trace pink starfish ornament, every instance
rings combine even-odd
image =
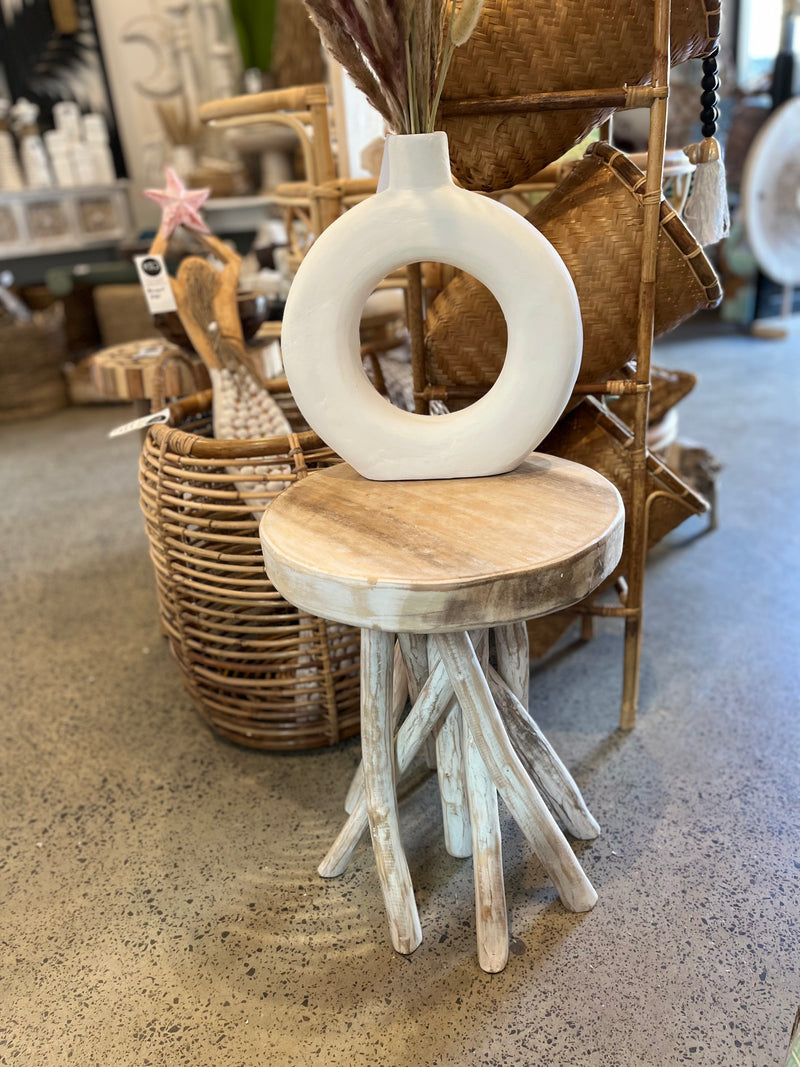
[[[201,233],[207,234],[211,232],[199,214],[199,209],[210,195],[211,189],[187,190],[178,176],[171,167],[166,167],[166,188],[162,190],[149,189],[144,191],[144,195],[159,205],[162,211],[160,231],[165,238],[169,239],[179,226]]]

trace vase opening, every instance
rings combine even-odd
[[[427,134],[386,135],[384,153],[378,187],[379,192],[389,188],[395,190],[413,189],[418,190],[452,184],[452,179],[447,138],[442,131]]]
[[[422,285],[424,306],[426,383],[432,386],[433,394],[424,414],[441,414],[463,410],[473,404],[489,391],[502,370],[507,346],[506,320],[498,302],[489,289],[469,273],[440,262],[422,263]],[[361,314],[360,335],[364,369],[374,388],[392,405],[413,412],[415,408],[410,337],[410,320],[407,310],[405,289],[391,283],[399,281],[404,268],[380,282],[369,296]],[[461,290],[466,295],[457,331],[441,330],[436,297],[446,286],[448,290],[448,313]],[[485,351],[482,342],[471,342],[474,334],[468,323],[488,314],[502,328],[493,335],[491,351]]]

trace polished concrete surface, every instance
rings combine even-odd
[[[682,435],[706,444],[721,460],[720,529],[704,536],[702,519],[685,523],[650,560],[639,723],[630,735],[616,731],[622,646],[619,623],[605,619],[590,645],[564,644],[534,671],[533,711],[575,775],[604,833],[577,849],[600,899],[587,915],[567,914],[507,814],[503,814],[507,892],[513,939],[507,970],[487,976],[476,966],[471,864],[444,855],[435,785],[421,773],[403,798],[402,819],[423,928],[424,944],[408,959],[390,949],[370,848],[363,844],[343,878],[323,882],[315,868],[342,819],[342,800],[359,755],[356,741],[313,754],[275,755],[239,749],[214,737],[192,709],[157,624],[152,575],[137,499],[135,439],[106,440],[106,431],[128,417],[126,408],[69,410],[47,418],[0,427],[2,673],[0,1063],[36,1067],[114,1065],[425,1067],[572,1067],[668,1067],[673,1064],[769,1067],[782,1062],[800,993],[798,644],[798,387],[800,338],[778,343],[702,333],[660,347],[660,362],[698,372],[701,384],[681,406]]]

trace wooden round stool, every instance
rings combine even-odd
[[[210,388],[210,381],[204,365],[198,357],[158,337],[126,342],[101,349],[90,357],[90,376],[92,383],[101,394],[111,399],[133,401],[135,417],[151,413],[151,400],[169,397],[181,397]]]
[[[497,800],[498,791],[570,910],[586,911],[597,897],[550,810],[574,836],[590,840],[600,832],[574,782],[527,712],[529,668],[525,619],[565,608],[584,598],[613,570],[621,556],[624,516],[619,492],[598,473],[569,461],[534,453],[514,471],[495,477],[438,481],[377,482],[364,479],[345,464],[309,475],[282,494],[267,509],[260,528],[268,577],[287,599],[304,610],[362,628],[362,730],[363,776],[350,788],[348,821],[319,869],[325,877],[342,873],[368,823],[394,948],[410,954],[421,941],[420,924],[398,822],[396,782],[429,736],[435,740],[447,846],[452,855],[473,855],[479,963],[487,971],[500,971],[507,961],[508,938]],[[406,700],[400,674],[415,704],[396,732]]]

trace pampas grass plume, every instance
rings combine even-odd
[[[431,132],[434,128],[436,112],[454,48],[466,41],[475,29],[484,0],[463,0],[456,12],[456,0],[303,0],[320,34],[323,46],[348,71],[354,82],[397,133]]]
[[[482,10],[484,0],[463,0],[461,6],[453,19],[451,37],[453,46],[457,47],[465,43],[472,34],[476,26]]]

